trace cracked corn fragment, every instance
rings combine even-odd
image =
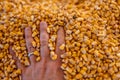
[[[54,51],[51,51],[50,54],[50,56],[52,60],[56,60],[57,58],[57,54],[54,53]]]
[[[32,45],[35,49],[36,46],[36,42],[34,41],[32,41]]]
[[[62,44],[59,48],[60,50],[64,50],[65,48],[65,44]]]
[[[3,45],[1,43],[0,46],[1,50],[3,47]]]
[[[32,33],[32,37],[35,37],[38,33],[35,31]]]
[[[0,58],[1,60],[4,56],[1,52],[0,54]]]
[[[32,53],[36,56],[40,56],[39,50],[38,52],[37,50]]]
[[[50,29],[51,28],[47,27],[47,33],[50,33]]]
[[[118,67],[120,67],[120,62],[117,62],[116,65]]]
[[[30,64],[30,63],[25,57],[25,61],[23,63],[26,65],[24,66],[29,66]]]
[[[21,69],[17,69],[16,72],[17,74],[21,74]]]
[[[70,30],[66,30],[67,35],[68,34],[71,34],[73,32]]]
[[[58,59],[57,58],[57,54],[53,54],[55,55],[51,55],[51,59],[54,60]]]
[[[83,76],[81,74],[77,74],[75,77],[76,80],[77,78],[77,80],[82,78]]]
[[[38,57],[37,56],[36,61],[40,61],[40,59],[42,58]]]
[[[66,67],[66,71],[70,73],[72,73],[73,70],[69,67]]]
[[[86,54],[87,53],[85,48],[81,48],[81,52],[84,54]]]
[[[120,57],[120,53],[115,54],[119,57]]]
[[[57,35],[52,35],[51,37],[51,41],[55,41],[57,37]]]
[[[67,65],[63,63],[61,66],[61,69],[66,70],[64,69],[68,66]]]

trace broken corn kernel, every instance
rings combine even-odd
[[[40,61],[40,57],[38,57],[37,56],[36,61]]]
[[[59,48],[60,50],[64,50],[65,48],[65,44],[62,44]]]
[[[39,56],[40,54],[37,50],[32,53],[36,56]]]
[[[55,55],[51,55],[51,59],[54,60],[58,59],[57,58],[57,54],[53,54]]]
[[[32,41],[32,45],[35,49],[36,46],[36,42],[34,41]]]

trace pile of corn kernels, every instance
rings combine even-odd
[[[40,50],[39,29],[39,25],[41,21],[46,21],[48,24],[47,32],[48,32],[50,36],[49,43],[48,47],[49,45],[50,52],[51,54],[55,52],[55,47],[57,36],[57,32],[59,28],[59,27],[63,27],[65,31],[65,43],[66,44],[61,46],[61,50],[62,48],[63,50],[65,45],[65,50],[66,51],[62,56],[61,54],[62,62],[61,68],[64,72],[64,78],[67,80],[120,80],[120,0],[0,0],[0,80],[19,80],[21,72],[17,67],[16,68],[15,62],[9,52],[9,47],[11,46],[14,51],[16,56],[20,61],[21,63],[25,65],[29,65],[28,54],[26,48],[24,34],[24,29],[29,26],[32,27],[32,37],[34,38],[33,45],[36,50],[35,52],[35,56],[37,56],[36,61],[40,61],[40,55],[36,54],[41,51]],[[56,59],[54,58],[50,57],[54,60]]]

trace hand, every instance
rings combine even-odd
[[[14,52],[10,46],[10,52],[15,60],[16,62],[17,67],[21,69],[22,71],[22,80],[64,80],[64,76],[63,78],[64,75],[63,72],[60,67],[61,65],[61,60],[60,55],[66,52],[63,49],[62,52],[59,48],[60,45],[64,43],[65,43],[64,38],[64,32],[63,28],[60,28],[58,31],[57,36],[58,34],[56,45],[56,51],[55,51],[58,57],[57,60],[53,61],[53,59],[52,61],[49,55],[48,42],[49,36],[47,32],[46,33],[47,23],[45,22],[41,22],[40,25],[40,37],[41,47],[40,52],[41,50],[40,54],[41,52],[40,56],[41,54],[41,60],[40,62],[36,62],[35,60],[35,56],[33,55],[31,55],[29,59],[30,59],[30,64],[31,62],[30,66],[27,67],[23,66],[15,56]],[[35,50],[32,45],[33,38],[32,37],[32,32],[30,27],[26,27],[28,28],[25,28],[25,35],[26,45],[28,52],[29,53],[34,51]]]

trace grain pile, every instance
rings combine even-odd
[[[38,58],[36,60],[40,59],[40,55],[38,55],[39,49],[40,49],[39,30],[39,25],[41,21],[46,21],[48,24],[47,32],[50,34],[49,45],[48,44],[50,51],[50,57],[54,60],[58,57],[55,54],[55,43],[57,36],[57,31],[60,27],[64,27],[65,33],[65,40],[66,44],[61,45],[60,49],[64,49],[65,47],[66,53],[63,54],[65,55],[61,55],[62,60],[62,64],[61,67],[64,71],[64,78],[67,80],[119,80],[120,78],[120,0],[67,0],[56,0],[48,1],[50,0],[41,1],[17,0],[2,0],[0,3],[0,80],[19,80],[19,77],[21,73],[20,69],[17,69],[15,62],[12,58],[12,57],[9,53],[9,48],[12,44],[12,48],[15,52],[16,56],[20,61],[21,63],[25,65],[29,65],[28,56],[25,43],[24,32],[25,27],[31,26],[32,28],[32,37],[34,38],[33,45],[36,49],[34,53]],[[53,54],[55,56],[51,56]]]

